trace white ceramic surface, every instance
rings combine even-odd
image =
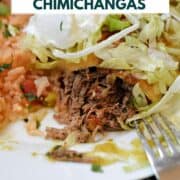
[[[152,171],[150,167],[148,167],[134,171],[130,173],[125,172],[122,167],[126,165],[130,162],[120,162],[109,166],[103,167],[103,173],[95,173],[91,171],[91,165],[87,164],[74,163],[58,162],[52,162],[47,159],[44,155],[53,145],[58,144],[58,142],[54,142],[37,137],[32,137],[27,134],[24,128],[25,124],[22,120],[9,126],[5,131],[1,132],[0,137],[0,180],[75,180],[73,179],[82,180],[110,180],[111,178],[114,180],[131,180],[144,178],[152,175]],[[135,132],[133,131],[131,132],[111,133],[106,136],[103,141],[111,138],[121,147],[129,148],[131,140],[137,137]],[[58,125],[52,119],[52,112],[50,112],[45,119],[41,125],[41,129],[43,129],[49,124],[56,127]],[[77,145],[72,148],[81,151],[86,151],[92,149],[94,144],[86,144],[84,145]],[[38,155],[32,155],[36,153]]]

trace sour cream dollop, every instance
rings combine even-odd
[[[28,34],[30,34],[34,36],[37,40],[45,46],[55,47],[56,48],[64,50],[72,47],[77,43],[87,38],[97,31],[105,19],[107,15],[78,15],[80,14],[74,15],[66,15],[58,14],[50,15],[38,14],[40,15],[36,15],[32,16],[29,22],[24,31]]]

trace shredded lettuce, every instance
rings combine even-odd
[[[144,24],[146,25],[143,25],[143,27],[141,31],[139,36],[140,40],[144,42],[148,42],[153,43],[151,42],[156,42],[156,38],[159,38],[162,34],[162,33],[164,30],[164,23],[161,19],[160,16],[156,15],[147,15],[149,16],[144,16],[142,20],[142,21],[145,20],[143,21],[147,21],[149,22]]]
[[[144,107],[147,106],[148,103],[145,95],[142,89],[140,87],[138,82],[133,88],[132,93],[134,97],[134,104],[136,108]]]
[[[174,70],[178,68],[178,63],[174,61],[172,57],[166,53],[150,48],[142,47],[144,48],[138,47],[134,47],[125,43],[121,43],[118,47],[114,48],[110,48],[108,47],[101,50],[95,53],[97,57],[101,58],[103,61],[100,65],[100,66],[105,68],[126,69],[134,69],[142,71],[154,72],[156,69],[165,67],[170,70]]]
[[[44,46],[36,39],[35,38],[34,36],[30,35],[26,35],[22,42],[22,48],[28,49],[32,51],[32,53],[34,53],[38,58],[41,62],[47,63],[49,58],[55,59],[48,48]]]
[[[166,44],[163,42],[159,43],[158,47],[162,49],[171,55],[176,58],[177,62],[178,61],[180,60],[180,22],[176,21],[176,20],[171,18],[167,23],[167,31],[162,34],[164,34],[164,38],[167,43]]]
[[[167,46],[163,43],[159,42],[161,43],[158,43],[157,48],[162,51],[167,53],[176,59],[176,61],[180,61],[180,48],[177,46],[173,46],[175,47],[171,46],[171,47]]]
[[[148,49],[146,45],[140,41],[141,40],[136,37],[132,36],[128,35],[130,36],[126,36],[125,39],[125,41],[127,45],[134,48],[138,48],[143,51],[147,51],[147,49]]]
[[[130,124],[132,123],[132,121],[144,118],[156,113],[161,113],[174,123],[180,128],[180,113],[179,109],[180,105],[180,76],[178,76],[169,89],[163,97],[159,102],[152,106],[147,110],[142,112],[127,120],[127,123]],[[170,117],[172,118],[169,118]]]
[[[126,15],[127,18],[133,25],[127,28],[122,30],[123,31],[118,32],[106,39],[100,42],[95,44],[95,45],[88,47],[80,51],[72,53],[67,53],[58,49],[52,49],[52,54],[57,58],[61,58],[67,60],[77,59],[88,55],[89,54],[93,53],[101,49],[110,45],[114,42],[124,37],[130,33],[138,29],[139,25],[139,22],[137,18],[131,15]]]
[[[46,46],[33,36],[31,34],[27,34],[23,41],[23,46],[32,51],[38,58],[41,62],[47,62],[49,57],[50,58],[54,60],[59,60],[59,59],[75,63],[80,63],[80,60],[88,55],[97,51],[112,44],[114,42],[115,42],[124,37],[130,33],[138,29],[139,27],[139,23],[138,19],[134,16],[130,15],[126,15],[127,20],[123,20],[122,22],[118,20],[118,25],[115,23],[111,23],[112,28],[120,28],[120,24],[122,30],[119,31],[106,39],[99,42],[98,41],[101,37],[102,33],[102,29],[101,28],[103,24],[103,22],[99,25],[99,29],[94,33],[88,37],[88,38],[81,41],[77,41],[77,43],[72,47],[68,49],[62,50],[63,49],[58,49],[50,45]],[[133,24],[130,26],[128,25]]]
[[[164,94],[175,79],[176,78],[178,74],[177,74],[176,70],[178,70],[178,62],[174,60],[175,59],[171,56],[165,51],[161,51],[157,49],[149,47],[143,43],[138,39],[136,37],[130,36],[125,37],[125,41],[115,48],[112,48],[108,47],[96,52],[96,56],[103,60],[101,64],[100,63],[100,67],[107,68],[118,69],[129,70],[133,71],[138,72],[141,74],[138,78],[146,80],[150,84],[156,84],[161,94]]]
[[[33,36],[27,35],[23,45],[32,51],[37,56],[39,61],[34,64],[37,69],[51,69],[57,67],[60,61],[63,61],[76,63],[80,63],[82,59],[87,57],[87,55],[93,53],[102,60],[99,66],[103,68],[109,68],[121,70],[127,70],[137,75],[137,78],[146,81],[147,85],[152,85],[157,90],[160,97],[164,97],[160,101],[149,105],[146,96],[147,94],[140,88],[139,84],[136,84],[133,89],[134,102],[140,113],[127,120],[127,124],[137,119],[144,118],[154,113],[161,112],[165,115],[170,116],[173,122],[178,122],[180,127],[180,114],[179,110],[180,104],[180,79],[179,72],[180,50],[180,33],[179,10],[180,6],[179,3],[175,6],[171,6],[171,15],[164,16],[160,15],[141,15],[137,16],[133,15],[126,15],[126,20],[120,20],[119,16],[113,15],[109,15],[104,23],[108,28],[110,32],[117,32],[106,39],[99,42],[102,34],[102,23],[97,31],[86,39],[79,41],[71,48],[64,50],[58,49],[51,46],[47,47],[36,40]],[[112,46],[113,43],[119,41],[121,38],[122,40],[118,45],[116,44]]]
[[[120,17],[116,15],[109,15],[106,19],[105,23],[104,23],[108,28],[109,32],[119,31],[126,28],[130,26],[132,24],[127,20],[120,20]]]
[[[180,43],[180,30],[179,32],[180,28],[180,22],[177,21],[173,19],[172,18],[169,22],[169,27],[168,27],[166,32],[163,34],[165,34],[165,38],[168,42],[168,44],[179,47]]]
[[[19,31],[20,30],[16,27],[10,24],[8,26],[8,30],[11,35],[12,36],[16,36],[16,35]]]
[[[146,72],[146,78],[148,79],[146,79],[149,84],[156,84],[160,92],[160,93],[165,94],[168,88],[173,82],[178,75],[179,74],[175,71],[168,70],[165,68],[161,68],[163,69],[159,69],[154,72]]]
[[[59,61],[46,62],[42,62],[36,61],[34,64],[35,68],[37,69],[41,69],[48,70],[53,69],[57,67],[58,67]]]
[[[32,35],[28,34],[27,34],[23,40],[22,43],[22,47],[30,50],[37,56],[40,61],[36,63],[36,67],[39,69],[51,69],[55,67],[58,62],[53,62],[49,63],[47,59],[51,58],[51,60],[57,61],[61,60],[61,57],[56,57],[56,55],[53,55],[53,51],[56,51],[60,52],[60,50],[58,50],[51,46],[47,47],[45,46]],[[75,54],[80,51],[89,47],[93,46],[101,37],[101,33],[100,28],[96,32],[83,41],[77,43],[72,47],[61,52],[71,54]],[[81,59],[82,58],[86,57],[84,56],[71,59],[73,58],[66,59],[67,61],[75,63],[79,63]],[[44,65],[42,64],[45,63]],[[47,66],[50,65],[49,67]]]
[[[176,2],[175,0],[173,1],[177,3],[175,3],[176,5],[175,6],[171,5],[170,8],[170,12],[173,17],[179,21],[180,21],[180,1],[177,0]]]
[[[124,54],[126,58],[130,58],[126,56],[127,51],[135,55],[129,54],[129,56],[137,58],[141,57],[137,66],[141,65],[141,70],[145,68],[144,62],[145,57],[149,62],[146,70],[151,72],[154,67],[159,68],[161,62],[159,60],[155,60],[162,56],[168,56],[168,54],[172,55],[176,60],[180,58],[180,52],[179,48],[180,44],[180,23],[169,15],[162,19],[162,15],[152,15],[125,15],[127,19],[120,19],[121,15],[107,15],[105,20],[99,25],[99,29],[94,33],[90,35],[87,39],[81,40],[77,40],[77,43],[73,47],[64,50],[60,49],[50,46],[45,46],[33,38],[27,38],[27,46],[31,51],[37,55],[41,62],[47,62],[49,57],[55,60],[61,59],[75,63],[80,63],[81,58],[86,58],[89,54],[97,52],[111,45],[115,42],[123,38],[125,39],[125,46],[119,47],[121,49],[125,49],[127,44],[129,50],[126,50]],[[121,59],[121,63],[119,62],[115,62],[114,63],[115,59],[110,59],[113,61],[113,65],[109,62],[103,62],[102,67],[105,66],[111,68],[117,68],[116,63],[124,69],[133,69],[132,65]],[[98,42],[101,37],[102,33],[102,28],[105,24],[109,29],[110,32],[117,32],[106,39]],[[157,52],[155,50],[158,50],[162,52],[161,55]],[[179,9],[179,4],[175,8],[176,10]],[[152,57],[147,57],[147,53],[149,53],[148,56],[154,56]],[[171,59],[170,56],[165,59]],[[151,53],[152,49],[156,49]],[[133,61],[136,62],[136,60]]]

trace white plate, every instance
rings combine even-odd
[[[96,173],[91,171],[91,166],[88,164],[73,163],[59,162],[52,162],[47,159],[44,155],[55,143],[51,141],[42,139],[38,137],[32,137],[27,134],[24,127],[25,123],[20,121],[11,125],[5,130],[0,134],[0,180],[11,180],[9,179],[17,180],[69,180],[73,179],[84,180],[99,180],[101,179],[106,180],[110,180],[111,177],[114,180],[119,179],[123,180],[138,179],[144,178],[153,175],[152,171],[150,167],[148,167],[134,171],[130,173],[125,172],[122,167],[128,164],[128,162],[120,162],[109,166],[103,167],[103,173]],[[108,134],[105,138],[106,140],[112,138],[119,146],[128,148],[132,139],[137,137],[135,132],[133,130],[132,132],[112,133]],[[43,122],[41,128],[43,129],[47,124],[51,124],[51,126],[58,126],[52,119],[52,112],[50,112]],[[81,151],[85,151],[91,149],[93,145],[91,144],[86,144],[84,145],[80,145],[73,147],[77,150]]]

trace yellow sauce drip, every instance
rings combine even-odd
[[[10,151],[14,150],[14,145],[18,143],[17,142],[12,140],[0,140],[0,151]]]
[[[40,153],[34,152],[33,151],[31,155],[34,157],[37,157],[39,154]]]
[[[96,145],[92,151],[88,153],[86,153],[86,156],[92,158],[94,163],[102,166],[107,165],[108,165],[121,161],[127,162],[131,161],[133,162],[132,165],[125,166],[124,169],[126,171],[131,171],[136,169],[139,168],[145,167],[148,163],[148,161],[140,143],[139,139],[133,139],[131,143],[131,147],[130,149],[126,149],[119,147],[116,143],[111,140],[108,141],[102,144],[100,144]]]

